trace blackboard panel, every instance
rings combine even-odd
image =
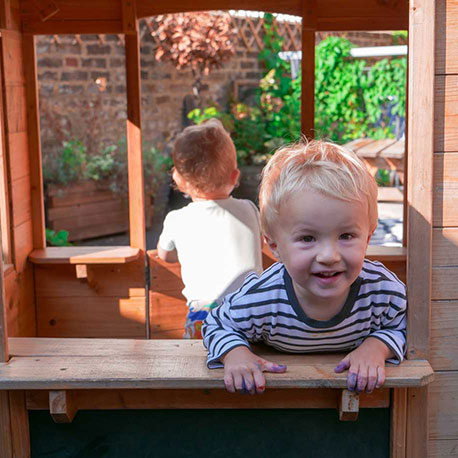
[[[30,422],[32,458],[127,458],[131,457],[148,458],[228,457],[233,458],[329,458],[389,458],[389,409],[362,409],[357,422],[339,422],[337,411],[328,409],[304,410],[157,410],[79,411],[71,424],[54,424],[48,411],[30,411]]]

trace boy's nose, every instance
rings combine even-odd
[[[341,256],[337,244],[332,243],[328,243],[322,245],[316,258],[319,263],[326,264],[331,264],[341,261]]]

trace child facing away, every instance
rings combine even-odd
[[[228,392],[262,393],[266,387],[263,372],[286,372],[286,367],[261,358],[251,352],[249,342],[263,342],[281,351],[296,353],[349,350],[334,370],[339,373],[348,369],[347,385],[350,390],[371,392],[383,385],[385,377],[385,361],[402,362],[406,348],[406,292],[404,284],[382,264],[365,259],[366,249],[378,222],[376,182],[364,165],[354,153],[330,142],[313,141],[280,148],[264,168],[260,192],[261,221],[266,240],[278,261],[260,275],[250,274],[239,290],[226,296],[221,305],[210,313],[203,327],[204,344],[208,350],[208,368],[224,367],[224,381]]]
[[[262,273],[262,239],[259,212],[254,203],[248,200],[236,199],[230,195],[238,180],[240,172],[237,167],[236,151],[233,142],[218,119],[212,119],[200,125],[187,127],[177,137],[173,147],[172,156],[174,164],[173,179],[180,191],[190,196],[192,202],[183,208],[172,211],[166,216],[157,247],[159,257],[168,262],[180,261],[182,279],[185,286],[183,292],[189,308],[185,328],[185,338],[201,338],[201,326],[209,311],[217,305],[218,300],[241,286],[246,275],[252,272]]]

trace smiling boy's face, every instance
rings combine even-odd
[[[368,207],[362,202],[349,202],[325,196],[315,192],[307,190],[292,194],[282,205],[272,239],[267,238],[269,245],[276,256],[285,266],[292,279],[295,292],[301,306],[306,311],[317,306],[328,307],[334,311],[344,304],[349,292],[350,287],[360,273],[371,234],[369,226]]]

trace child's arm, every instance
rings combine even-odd
[[[380,319],[380,329],[370,333],[361,345],[346,356],[334,370],[339,373],[348,369],[347,385],[349,390],[372,392],[374,388],[380,388],[385,380],[385,361],[399,363],[403,361],[406,348],[406,314],[407,302],[404,288],[396,294],[396,300],[388,298],[386,307],[383,311],[377,312],[381,314],[373,318]]]
[[[224,366],[224,382],[227,390],[233,393],[237,391],[242,394],[247,393],[252,394],[262,394],[265,389],[265,378],[263,372],[267,372],[282,373],[286,371],[287,367],[264,359],[255,355],[246,346],[239,346],[231,350],[220,358]]]
[[[160,259],[166,262],[167,262],[171,263],[178,262],[178,258],[176,249],[169,251],[162,248],[158,242],[157,247],[157,252]]]

